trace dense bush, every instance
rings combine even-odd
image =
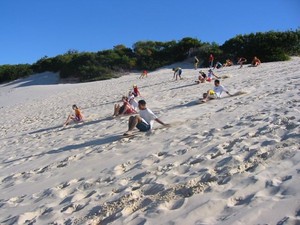
[[[25,77],[33,73],[33,70],[31,69],[31,65],[27,64],[19,64],[17,65],[4,65],[0,66],[0,83],[1,83],[17,79],[23,77]]]
[[[75,78],[80,81],[89,81],[107,79],[118,76],[117,74],[133,70],[151,70],[177,62],[185,60],[189,57],[196,56],[200,59],[200,66],[204,67],[208,66],[208,58],[210,54],[214,55],[216,61],[224,62],[228,58],[235,62],[241,55],[251,61],[254,56],[259,57],[262,62],[279,61],[288,60],[291,55],[300,55],[300,30],[295,31],[277,32],[272,31],[263,33],[261,32],[244,35],[239,35],[226,41],[221,47],[216,43],[203,43],[197,39],[187,37],[177,41],[160,42],[156,41],[140,41],[135,43],[132,49],[122,45],[115,45],[113,49],[96,52],[79,52],[75,50],[70,50],[64,54],[50,58],[46,56],[31,65],[6,65],[0,66],[0,82],[10,81],[34,73],[49,71],[60,73],[61,78]]]

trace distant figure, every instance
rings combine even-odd
[[[221,98],[223,92],[224,92],[231,96],[231,95],[228,91],[224,86],[220,85],[220,81],[219,80],[215,80],[214,84],[215,86],[213,90],[208,90],[205,94],[204,92],[202,102],[205,102],[211,99]]]
[[[80,110],[77,106],[77,105],[74,104],[72,107],[73,111],[74,109],[74,114],[70,114],[67,119],[65,123],[64,122],[64,126],[67,126],[71,121],[78,122],[82,122],[83,120],[83,115]]]
[[[198,68],[199,60],[195,55],[194,60],[194,66],[195,70]]]
[[[214,66],[213,65],[214,58],[213,54],[210,54],[209,59],[209,66],[210,68]]]
[[[247,61],[247,59],[243,57],[240,57],[238,60],[237,64],[241,65],[240,66],[239,68],[242,68],[244,63],[248,62]]]
[[[135,85],[134,83],[133,88],[132,94],[136,97],[141,96],[140,92],[136,84]]]
[[[121,107],[119,104],[115,104],[114,106],[114,110],[113,117],[119,116],[121,115],[125,115],[137,113],[132,107],[129,103],[128,100],[129,99],[125,96],[123,96],[122,99],[123,104]]]
[[[198,80],[194,81],[198,84],[201,83],[205,83],[207,76],[203,71],[199,71],[199,73]]]
[[[255,67],[261,64],[261,61],[255,56],[252,61],[251,65]]]
[[[216,77],[217,79],[221,78],[219,77],[213,73],[212,69],[209,69],[208,74],[206,80],[207,81],[209,82],[212,81],[213,77]]]
[[[180,80],[181,79],[182,79],[181,75],[182,73],[182,69],[179,67],[171,69],[174,71],[173,80],[175,77],[177,81],[179,75]]]
[[[215,67],[213,68],[219,69],[223,67],[223,65],[218,61],[215,65]]]
[[[141,74],[139,78],[139,79],[146,78],[148,77],[148,73],[145,69]]]
[[[139,129],[140,131],[145,132],[151,130],[153,127],[154,120],[155,121],[163,125],[163,126],[167,126],[169,125],[162,122],[162,121],[158,119],[158,118],[151,110],[146,107],[146,103],[144,100],[140,100],[138,103],[138,107],[140,111],[139,110],[139,115],[133,116],[132,115],[129,119],[128,126],[128,131],[124,133],[124,136],[133,134],[132,133],[132,131],[135,127]]]
[[[225,67],[232,66],[233,64],[233,62],[229,59],[227,59],[225,63],[222,65]]]

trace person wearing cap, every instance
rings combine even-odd
[[[83,115],[80,110],[77,106],[77,105],[74,104],[72,107],[73,111],[74,109],[74,114],[70,114],[67,119],[63,126],[67,126],[71,121],[78,122],[82,122],[83,120]]]

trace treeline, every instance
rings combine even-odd
[[[117,77],[121,74],[134,70],[154,70],[160,67],[185,60],[189,57],[196,56],[200,59],[203,66],[208,66],[208,56],[212,53],[215,57],[215,61],[224,61],[228,59],[235,61],[242,56],[250,60],[255,56],[259,57],[262,62],[280,61],[287,60],[293,55],[300,55],[300,30],[295,31],[277,32],[273,31],[262,33],[262,32],[245,35],[240,35],[228,40],[222,46],[215,43],[202,42],[198,39],[187,37],[179,41],[157,42],[159,41],[140,41],[135,43],[131,49],[123,45],[116,45],[113,49],[96,52],[79,52],[75,50],[71,50],[64,54],[53,57],[44,57],[33,64],[5,65],[0,66],[0,82],[4,82],[9,81],[35,73],[46,72],[44,71],[59,72],[61,78],[75,78],[82,82],[107,79]]]

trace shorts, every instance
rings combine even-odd
[[[75,115],[74,119],[76,122],[80,122],[81,120],[81,118],[76,116]]]
[[[151,128],[152,127],[148,124],[142,121],[143,122],[141,122],[136,125],[136,129],[137,127],[140,131],[145,132],[150,130]]]
[[[121,114],[124,110],[125,106],[123,105],[122,105],[119,110],[119,114]]]

